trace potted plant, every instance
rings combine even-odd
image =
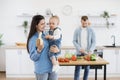
[[[103,14],[100,15],[104,18],[105,18],[106,22],[106,24],[107,27],[108,29],[110,24],[108,20],[110,17],[109,13],[106,11],[104,11]]]
[[[3,44],[2,39],[1,39],[3,35],[4,34],[0,34],[0,48]]]
[[[28,21],[24,21],[22,26],[24,27],[24,32],[27,37],[27,33]]]

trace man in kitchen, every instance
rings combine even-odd
[[[87,16],[82,16],[81,19],[81,26],[78,27],[74,32],[73,39],[73,43],[76,49],[76,55],[78,56],[82,56],[92,54],[95,48],[96,41],[95,37],[95,33],[94,32],[92,28],[91,30],[91,27],[89,25],[89,20]],[[74,79],[75,80],[80,80],[80,72],[81,66],[75,66]],[[84,69],[85,69],[84,72],[83,80],[88,80],[88,78],[90,66],[85,66]]]

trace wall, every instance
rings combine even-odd
[[[26,42],[26,38],[24,34],[23,29],[21,26],[23,21],[25,20],[29,20],[29,24],[31,19],[30,17],[28,18],[21,17],[17,16],[20,15],[23,13],[36,14],[36,13],[45,14],[45,10],[48,8],[50,8],[53,13],[59,15],[60,17],[61,22],[60,27],[62,28],[63,36],[63,40],[62,44],[65,45],[73,45],[72,42],[73,33],[74,29],[78,26],[79,22],[79,16],[78,16],[80,12],[79,11],[93,12],[94,15],[94,12],[100,12],[100,13],[105,10],[110,11],[108,12],[117,14],[116,22],[116,26],[109,29],[105,28],[97,28],[93,27],[94,31],[95,30],[97,41],[97,45],[113,44],[112,43],[111,35],[115,35],[116,37],[116,42],[119,46],[120,42],[119,40],[120,38],[120,22],[119,24],[120,18],[119,20],[120,14],[119,16],[120,10],[120,4],[119,6],[120,1],[118,0],[89,0],[91,1],[85,0],[62,0],[64,1],[58,0],[0,0],[0,33],[2,33],[4,34],[3,38],[3,42],[7,45],[14,45],[16,41],[17,42]],[[68,16],[65,16],[62,12],[62,10],[65,5],[71,5],[73,10],[72,14]]]

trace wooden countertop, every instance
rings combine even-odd
[[[76,61],[64,62],[60,62],[58,63],[62,66],[69,66],[82,65],[102,65],[109,64],[109,62],[108,62],[102,58],[98,57],[99,58],[95,61],[87,61],[83,59],[79,59]]]

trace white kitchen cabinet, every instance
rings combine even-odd
[[[29,55],[30,54],[28,54],[26,49],[7,49],[5,50],[6,54],[6,77],[24,77],[34,75],[34,66],[32,61],[30,60]]]
[[[21,59],[21,74],[32,74],[30,75],[34,74],[34,65],[31,59],[30,58],[28,52],[27,54],[27,50],[23,49],[25,50],[22,50],[22,55],[20,61]]]
[[[117,56],[117,64],[116,65],[117,69],[117,73],[120,74],[120,50],[117,50],[117,54],[116,52]]]
[[[0,71],[5,71],[5,55],[4,48],[0,47]]]
[[[15,74],[20,74],[20,55],[19,50],[18,50],[8,49],[10,50],[6,50],[6,74],[10,75],[8,74],[12,75]]]
[[[117,68],[118,62],[117,64],[118,54],[119,54],[117,50],[115,49],[104,49],[103,52],[103,58],[110,63],[107,65],[107,72],[108,76],[110,74],[116,74],[118,70]]]

